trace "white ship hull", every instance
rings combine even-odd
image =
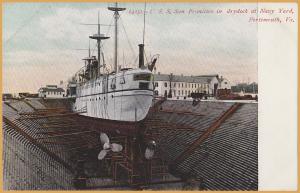
[[[145,75],[152,78],[152,74],[148,70],[137,69],[133,70],[130,70],[105,77],[100,77],[96,79],[77,86],[77,91],[76,100],[74,106],[74,111],[83,111],[81,115],[90,117],[113,120],[134,122],[143,120],[146,116],[151,106],[153,98],[153,84],[152,80],[141,80],[142,78],[138,77],[138,80],[134,80],[134,77],[140,75]]]

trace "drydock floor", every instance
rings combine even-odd
[[[151,176],[152,182],[136,185],[124,184],[124,175],[119,176],[119,181],[109,175],[112,171],[107,171],[107,165],[113,156],[104,161],[97,161],[97,155],[101,148],[99,144],[99,136],[96,132],[103,131],[108,127],[129,128],[133,125],[115,125],[111,123],[99,123],[82,117],[69,111],[70,107],[70,101],[64,99],[58,100],[28,99],[8,100],[3,102],[3,161],[4,165],[3,176],[4,190],[67,190],[78,189],[78,184],[74,186],[74,179],[79,180],[80,173],[84,173],[85,179],[84,189],[151,189],[158,190],[181,189],[186,190],[190,189],[199,190],[257,190],[258,186],[258,119],[257,115],[258,107],[257,103],[245,103],[202,101],[196,104],[189,101],[174,101],[169,100],[156,102],[142,125],[148,135],[155,139],[157,146],[155,154],[162,162],[164,167],[160,168],[157,173],[151,171]],[[162,172],[163,176],[152,177]],[[82,159],[84,164],[80,165]],[[116,140],[119,135],[115,135]]]

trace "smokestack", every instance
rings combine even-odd
[[[138,45],[139,47],[139,68],[145,67],[144,66],[144,44],[140,44]]]

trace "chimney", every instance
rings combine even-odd
[[[144,66],[144,44],[140,44],[138,45],[139,47],[139,68],[145,67]]]

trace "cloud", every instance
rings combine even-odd
[[[145,42],[147,55],[161,54],[157,65],[160,72],[191,75],[217,73],[233,81],[246,79],[257,80],[257,25],[247,23],[248,16],[232,16],[209,14],[176,14],[170,15],[157,13],[146,15],[146,37]],[[77,4],[50,4],[46,7],[40,7],[42,14],[32,20],[30,26],[20,32],[20,36],[4,48],[4,89],[9,90],[20,90],[27,89],[35,91],[42,85],[52,81],[66,80],[83,65],[82,58],[86,56],[87,51],[75,51],[75,49],[88,47],[88,36],[97,32],[97,26],[80,25],[80,23],[97,23],[97,14],[100,10],[100,23],[108,24],[112,23],[112,12],[108,11],[105,4],[96,4],[100,6],[93,6],[89,4],[81,4],[88,6],[82,7]],[[129,10],[136,9],[143,9],[143,4],[132,4],[124,5],[129,8],[122,13],[119,28],[119,63],[123,63],[123,52],[127,66],[135,67],[137,60],[138,44],[142,42],[143,24],[143,14],[129,14]],[[153,4],[148,4],[148,9],[158,10],[171,8],[172,10],[179,9],[221,9],[241,7],[253,8],[256,4],[200,4],[187,4]],[[101,27],[102,32],[112,38],[105,41],[103,48],[105,52],[105,58],[108,64],[112,64],[114,39],[113,27]],[[3,31],[8,37],[14,30],[10,28]],[[91,46],[95,49],[95,41],[91,39]]]

